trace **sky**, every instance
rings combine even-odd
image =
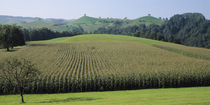
[[[126,18],[133,19],[138,18],[150,14],[153,16],[158,17],[169,18],[176,14],[180,14],[190,12],[197,12],[201,13],[208,19],[210,19],[210,0],[0,0],[0,15],[20,16],[29,17],[53,18],[72,19],[76,19],[84,15],[85,14],[92,17],[100,17],[104,18],[108,17],[117,18],[123,18],[128,17]]]

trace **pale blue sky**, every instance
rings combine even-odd
[[[84,15],[85,12],[88,16],[97,17],[105,17],[122,18],[127,17],[131,19],[136,18],[143,16],[144,16],[150,13],[152,16],[159,17],[170,17],[174,15],[175,14],[179,14],[189,12],[198,12],[203,14],[207,17],[206,18],[210,19],[210,0],[0,0],[0,15],[24,16],[32,17],[53,18],[75,19],[80,17]]]

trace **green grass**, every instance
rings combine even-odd
[[[155,47],[166,50],[172,52],[183,55],[184,56],[193,57],[194,58],[206,60],[210,60],[210,57],[196,54],[182,50],[170,47],[167,47],[159,45],[152,45]]]
[[[40,43],[73,43],[90,42],[94,42],[92,41],[97,42],[139,42],[145,44],[151,45],[156,44],[166,44],[167,42],[158,41],[144,38],[139,38],[130,36],[120,35],[101,34],[89,34],[85,35],[80,35],[72,37],[65,37],[57,38],[49,40],[39,41],[35,41],[27,42],[27,44]]]
[[[98,92],[71,93],[61,94],[42,94],[24,95],[26,103],[23,105],[209,105],[210,103],[210,87],[198,87],[194,88],[181,88],[159,89],[150,89],[142,90],[120,91]],[[0,105],[21,105],[20,102],[20,96],[18,95],[3,95],[1,96],[0,97]]]

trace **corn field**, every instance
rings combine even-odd
[[[159,88],[180,87],[203,86],[210,86],[210,60],[197,59],[192,57],[185,56],[162,49],[152,46],[135,42],[86,42],[82,43],[78,43],[34,44],[29,45],[19,49],[13,53],[9,52],[0,51],[0,62],[2,62],[7,58],[11,56],[30,59],[32,61],[37,64],[39,68],[42,73],[39,78],[41,80],[29,86],[29,88],[25,89],[25,93],[57,93],[74,92],[95,91],[118,90],[140,89],[151,88]],[[17,93],[17,88],[13,87],[5,87],[5,82],[1,80],[0,83],[0,94],[4,94]]]

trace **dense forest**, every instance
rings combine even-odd
[[[164,22],[166,23],[161,26],[151,26],[147,28],[147,30],[146,34],[148,34],[149,35],[144,35],[140,33],[144,31],[140,31],[135,34],[136,35],[142,37],[150,38],[153,39],[162,40],[170,42],[172,42],[189,46],[193,46],[200,47],[210,48],[210,21],[205,19],[205,17],[201,14],[196,13],[192,14],[193,13],[188,13],[186,14],[180,15],[176,15],[171,18],[169,19],[171,20]]]
[[[72,36],[82,34],[112,34],[131,35],[137,37],[141,37],[165,41],[191,46],[210,48],[210,20],[205,19],[203,15],[199,13],[186,13],[179,15],[175,15],[169,19],[165,18],[156,18],[149,15],[144,17],[133,20],[126,19],[102,18],[95,18],[84,16],[77,20],[69,22],[55,23],[59,21],[57,21],[52,23],[46,22],[40,20],[31,22],[25,24],[9,25],[0,25],[0,47],[15,46],[19,45],[23,45],[26,43],[23,41],[28,41],[45,40],[59,37]],[[6,40],[8,38],[12,39],[13,41]],[[10,42],[10,45],[4,42]]]

